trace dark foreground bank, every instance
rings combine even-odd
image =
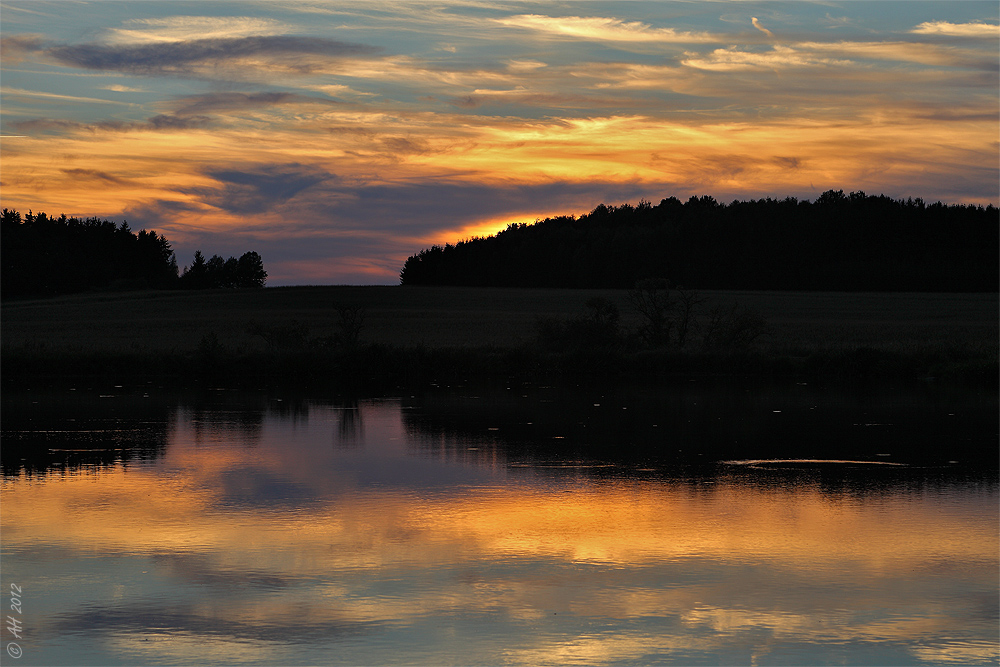
[[[181,387],[199,384],[234,386],[294,385],[305,388],[344,387],[369,391],[383,391],[388,387],[417,385],[429,382],[461,382],[476,379],[514,379],[520,381],[539,381],[558,378],[582,383],[631,381],[652,382],[686,376],[732,376],[847,381],[946,382],[996,388],[997,368],[996,360],[931,349],[906,353],[864,348],[819,351],[802,356],[779,356],[765,352],[583,351],[547,352],[531,347],[440,348],[393,346],[382,344],[363,345],[351,351],[319,350],[244,352],[228,349],[209,337],[197,349],[174,352],[135,351],[78,353],[25,349],[3,351],[2,374],[5,387],[73,383],[85,378],[122,382],[151,380]]]
[[[767,292],[665,292],[660,291],[394,287],[308,287],[239,291],[102,293],[2,303],[2,378],[6,387],[90,376],[125,382],[149,378],[180,385],[195,382],[249,385],[288,383],[306,386],[349,384],[374,388],[427,381],[517,377],[526,379],[558,377],[584,381],[636,380],[649,381],[686,375],[733,375],[843,379],[942,380],[996,387],[997,378],[997,298],[990,294],[870,294]]]

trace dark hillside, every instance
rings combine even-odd
[[[608,207],[603,204],[579,218],[562,216],[530,224],[514,224],[495,235],[423,250],[407,260],[400,274],[402,284],[519,287],[629,288],[642,278],[657,277],[694,289],[979,292],[998,290],[1000,230],[997,207],[927,204],[919,199],[898,200],[856,192],[827,191],[814,202],[767,199],[721,204],[707,196],[682,202],[671,197],[654,206],[648,202]]]

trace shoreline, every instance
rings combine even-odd
[[[653,381],[659,378],[717,375],[830,379],[834,381],[946,381],[997,389],[1000,306],[996,294],[775,292],[699,291],[703,306],[691,323],[695,333],[683,349],[670,337],[665,345],[651,346],[640,338],[643,321],[624,290],[596,290],[374,286],[321,286],[246,290],[164,291],[101,293],[0,303],[0,379],[5,387],[77,377],[134,379],[144,378],[176,384],[199,378],[246,383],[275,383],[385,385],[449,378],[560,378],[582,382]],[[759,316],[762,334],[748,344],[712,350],[705,344],[713,310],[736,305]],[[619,311],[611,335],[589,305],[596,300]]]
[[[60,384],[77,380],[154,381],[176,386],[194,381],[247,385],[295,384],[304,388],[338,386],[378,388],[431,382],[509,379],[524,381],[557,380],[580,383],[667,382],[682,377],[754,377],[764,379],[797,379],[834,382],[938,382],[997,390],[998,360],[954,350],[937,349],[897,352],[866,347],[815,350],[777,356],[761,350],[737,352],[689,352],[670,350],[611,351],[595,350],[547,352],[532,346],[461,348],[367,344],[350,351],[305,349],[274,352],[240,352],[218,344],[177,352],[146,350],[111,352],[50,351],[43,348],[4,348],[0,361],[3,388],[11,388],[37,384]]]

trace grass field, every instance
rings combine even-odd
[[[366,313],[359,342],[400,348],[449,349],[513,348],[530,343],[536,333],[536,323],[540,317],[568,318],[585,314],[587,299],[598,295],[618,304],[624,329],[636,328],[641,320],[629,304],[626,291],[375,286],[274,287],[255,291],[184,291],[93,293],[46,299],[6,302],[0,308],[4,362],[29,358],[157,354],[182,355],[196,350],[208,334],[232,354],[255,354],[268,349],[263,339],[247,332],[252,323],[272,328],[299,322],[313,339],[335,335],[339,328],[338,306],[359,305]],[[770,325],[770,333],[754,342],[756,354],[791,358],[863,348],[902,355],[928,355],[996,364],[998,341],[998,300],[996,294],[754,292],[704,291],[703,314],[713,305],[739,304],[757,311]]]

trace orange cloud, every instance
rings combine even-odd
[[[575,38],[619,42],[686,43],[715,41],[716,37],[704,32],[677,31],[671,28],[653,28],[647,24],[637,21],[624,21],[615,18],[570,16],[562,17],[555,17],[533,14],[524,14],[496,20],[500,25],[524,28],[543,33]]]
[[[1000,25],[982,22],[956,23],[945,21],[930,21],[922,23],[910,31],[915,34],[938,35],[991,39],[996,40],[1000,35]]]
[[[752,17],[751,20],[753,27],[765,34],[769,37],[773,37],[774,36],[772,32],[766,28],[764,28],[756,17]]]

